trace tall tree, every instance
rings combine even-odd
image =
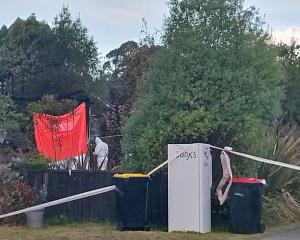
[[[281,75],[279,65],[276,59],[277,53],[270,43],[270,35],[263,30],[263,24],[254,8],[245,9],[241,0],[170,0],[170,16],[165,23],[164,44],[166,49],[160,58],[156,59],[147,75],[143,90],[135,112],[126,123],[123,132],[123,151],[129,158],[123,163],[132,169],[141,170],[147,170],[166,159],[167,143],[209,142],[213,144],[224,145],[228,144],[249,150],[250,141],[256,139],[263,125],[277,116],[279,112],[279,103],[281,94],[279,84]]]
[[[26,118],[22,113],[17,112],[16,106],[14,104],[11,99],[7,96],[0,94],[0,147],[3,145],[7,145],[7,144],[14,147],[27,144],[28,140],[25,134],[25,130]]]
[[[0,47],[3,45],[5,37],[6,37],[8,30],[6,26],[4,25],[3,25],[0,30]]]
[[[296,122],[299,126],[300,122],[300,101],[299,97],[300,91],[300,47],[293,38],[290,45],[283,43],[279,44],[280,54],[280,59],[282,63],[285,74],[285,79],[283,83],[284,90],[285,94],[285,97],[282,102],[283,112],[285,120],[289,122]]]
[[[41,22],[36,19],[35,15],[31,15],[27,20],[17,19],[8,29],[2,28],[0,36],[0,62],[2,72],[12,72],[15,82],[15,95],[23,97],[35,97],[44,94],[63,94],[80,89],[85,90],[92,90],[99,73],[99,62],[97,48],[93,39],[88,36],[87,30],[81,23],[79,18],[73,20],[67,8],[63,7],[62,11],[55,19],[54,27],[52,28],[45,22]]]
[[[34,95],[41,91],[43,87],[43,83],[47,83],[47,79],[43,77],[52,76],[47,69],[49,69],[49,62],[47,61],[50,51],[49,46],[53,40],[53,38],[50,27],[46,23],[37,21],[35,16],[31,15],[28,19],[22,20],[18,18],[8,29],[2,39],[2,45],[0,48],[0,63],[3,73],[9,72],[13,74],[15,82],[15,92],[19,95],[27,96],[28,95]]]
[[[91,86],[93,81],[96,81],[99,76],[99,59],[97,46],[93,38],[88,36],[88,32],[87,28],[83,26],[79,17],[73,20],[67,7],[63,7],[59,15],[55,19],[54,26],[52,30],[54,35],[56,51],[55,53],[56,57],[64,69],[65,73],[62,79],[66,78],[73,82],[72,84],[78,85],[83,88],[93,91]]]
[[[106,56],[108,60],[103,67],[105,75],[103,80],[107,83],[106,87],[108,91],[107,96],[107,100],[110,104],[110,106],[104,113],[104,117],[105,121],[102,127],[104,135],[120,135],[125,120],[129,117],[132,110],[133,104],[137,97],[141,83],[144,77],[144,75],[149,66],[150,59],[155,57],[160,51],[162,47],[153,44],[148,42],[141,45],[133,41],[129,41],[124,43],[118,48],[111,51]],[[111,167],[118,164],[121,157],[120,137],[110,138],[106,139],[111,149],[109,158]]]

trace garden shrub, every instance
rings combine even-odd
[[[64,114],[73,111],[77,105],[77,101],[70,99],[64,99],[60,100],[54,95],[44,95],[40,100],[33,102],[32,102],[27,105],[26,112],[28,119],[30,119],[28,131],[28,137],[33,143],[34,141],[34,137],[33,133],[34,133],[32,121],[32,117],[33,113],[47,114],[55,116],[63,115]]]
[[[25,169],[46,169],[48,168],[49,160],[40,155],[36,154],[33,155],[29,155],[25,156],[23,163]]]
[[[59,100],[56,96],[52,95],[44,95],[41,99],[41,100],[28,104],[27,109],[27,111],[31,114],[34,112],[38,113],[42,113],[52,115],[61,115],[73,111],[77,104],[77,101],[70,99],[65,99]]]
[[[0,214],[3,214],[8,213],[21,208],[24,206],[24,202],[19,187],[19,183],[21,183],[22,179],[20,175],[16,172],[12,170],[6,165],[1,164],[0,167]],[[5,223],[10,222],[16,222],[18,218],[9,218],[1,221]]]
[[[294,170],[269,164],[262,164],[259,173],[259,177],[266,179],[267,185],[264,192],[263,217],[264,220],[267,224],[276,225],[286,224],[300,220],[300,199],[298,195],[300,188],[298,172]],[[300,130],[294,125],[289,124],[277,127],[277,139],[271,159],[285,163],[295,165],[300,165]]]
[[[5,143],[9,145],[14,147],[26,144],[28,143],[28,140],[25,134],[25,124],[27,120],[27,119],[22,113],[18,112],[16,107],[11,98],[2,94],[0,94],[0,145]]]
[[[24,182],[23,177],[17,172],[8,167],[8,165],[1,164],[0,167],[0,215],[4,214],[18,210],[35,205],[40,204],[46,201],[47,193],[44,185],[41,189],[37,189],[28,185]],[[17,215],[17,216],[6,218],[0,221],[0,223],[18,223],[23,222],[23,215]]]
[[[214,145],[223,146],[231,146],[239,150],[250,152],[255,144],[255,140],[261,137],[261,126],[265,127],[280,114],[280,102],[282,95],[280,84],[282,74],[279,62],[277,60],[278,53],[276,47],[270,43],[271,35],[264,31],[264,24],[257,11],[253,8],[246,9],[242,1],[236,0],[221,1],[205,0],[200,1],[188,0],[170,0],[170,16],[166,19],[164,27],[163,42],[165,48],[155,60],[145,75],[139,96],[131,115],[123,128],[122,150],[127,159],[122,162],[128,168],[135,171],[149,171],[158,164],[166,160],[167,154],[167,143],[178,143],[207,142]],[[238,171],[243,170],[243,174],[257,174],[257,166],[238,166]],[[250,153],[258,154],[255,150]]]

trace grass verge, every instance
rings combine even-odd
[[[160,240],[164,240],[168,239],[175,240],[221,240],[237,240],[254,239],[248,235],[240,235],[220,232],[204,234],[190,233],[169,233],[155,230],[150,232],[134,231],[127,231],[121,232],[116,230],[115,226],[106,224],[84,223],[79,224],[68,224],[64,226],[48,226],[42,229],[33,230],[20,226],[0,226],[0,232],[1,240],[55,240],[94,240],[106,240],[110,239],[117,240],[153,240],[151,239]]]

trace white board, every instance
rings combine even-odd
[[[172,144],[168,145],[168,160],[170,161],[168,165],[168,208],[169,213],[168,220],[168,227],[169,231],[191,231],[204,233],[211,231],[211,199],[210,195],[211,181],[211,158],[209,145],[196,143],[194,144]]]

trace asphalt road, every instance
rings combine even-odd
[[[261,240],[300,240],[300,226],[298,226],[286,231],[277,233],[273,233],[268,236],[266,236],[260,239]]]

